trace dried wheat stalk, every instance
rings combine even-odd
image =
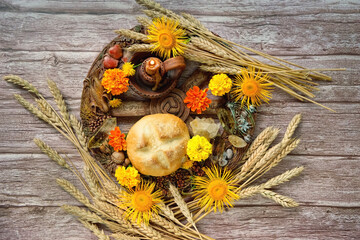
[[[176,187],[170,183],[169,185],[169,189],[171,193],[174,198],[174,200],[180,209],[180,210],[185,217],[189,224],[191,224],[197,232],[201,238],[199,231],[198,231],[194,221],[191,213],[186,202],[184,200]]]
[[[151,19],[150,19],[146,17],[139,16],[138,15],[137,20],[142,26],[147,27],[151,25],[152,23]]]
[[[273,127],[268,127],[262,131],[256,138],[252,143],[245,154],[243,158],[243,160],[248,159],[251,155],[257,149],[263,144],[265,143],[265,141],[269,142],[268,139],[272,139],[274,135],[276,137]],[[279,131],[278,129],[277,132]]]
[[[83,204],[88,207],[91,207],[91,204],[88,198],[71,183],[68,181],[64,179],[57,179],[56,181],[58,185],[62,187],[62,188],[76,199]]]
[[[63,118],[65,123],[69,126],[71,125],[70,123],[70,119],[66,104],[62,95],[55,82],[51,80],[48,80],[48,85],[51,92],[59,109],[61,114]]]
[[[229,67],[217,64],[213,65],[201,65],[200,68],[201,70],[218,74],[219,73],[226,73],[232,75],[236,75],[240,73],[239,69]]]
[[[53,110],[46,100],[42,99],[35,99],[36,102],[39,107],[40,111],[48,117],[48,121],[53,123],[56,126],[60,128],[63,128],[64,126],[61,120],[57,114],[57,113],[53,111]]]
[[[291,138],[298,126],[301,121],[302,116],[300,115],[302,114],[298,114],[296,115],[295,115],[289,124],[286,131],[284,135],[284,141],[285,141]]]
[[[297,167],[287,171],[282,174],[270,179],[266,183],[262,184],[263,188],[269,189],[270,188],[278,185],[290,180],[291,178],[296,176],[300,174],[304,169],[304,167],[300,166],[302,167]]]
[[[115,34],[116,33],[123,36],[136,40],[144,42],[148,39],[147,36],[147,35],[141,33],[135,32],[131,30],[125,29],[118,29],[120,30],[115,30]]]
[[[152,50],[152,46],[149,44],[134,44],[127,48],[128,51],[133,52],[151,52]]]
[[[274,201],[284,207],[291,208],[291,207],[295,207],[299,206],[299,204],[291,198],[290,198],[286,196],[281,195],[269,190],[262,190],[260,191],[261,195]]]
[[[101,217],[94,213],[86,210],[82,208],[76,206],[64,205],[61,207],[67,212],[83,220],[94,223],[104,223],[104,221]]]
[[[226,59],[230,59],[233,57],[221,48],[215,45],[214,45],[207,40],[203,38],[197,37],[192,37],[191,39],[191,43],[193,43],[197,48],[202,49],[206,51],[210,52],[220,57],[222,57]]]
[[[129,235],[121,233],[118,232],[118,233],[111,234],[110,236],[116,240],[140,240],[140,238],[138,237],[129,236]]]
[[[14,95],[15,99],[26,109],[34,115],[40,119],[50,124],[52,124],[52,123],[48,118],[48,117],[32,104],[25,100],[21,95],[15,94]]]
[[[79,142],[83,148],[83,149],[87,149],[87,143],[85,134],[83,130],[83,128],[81,122],[74,116],[76,115],[70,114],[70,121],[71,125],[75,132],[77,138]]]
[[[61,157],[57,151],[53,149],[45,143],[39,139],[35,138],[34,141],[41,151],[47,155],[54,161],[59,165],[70,170],[71,170],[70,166],[66,163],[65,159]]]
[[[39,97],[40,95],[39,91],[31,84],[27,81],[18,76],[12,75],[7,75],[9,76],[4,76],[3,79],[8,82],[19,86],[25,89],[31,93],[32,93]]]
[[[95,225],[87,221],[86,221],[79,219],[79,220],[84,226],[90,230],[97,236],[99,240],[110,240],[110,237],[106,235],[103,231],[104,230],[101,230]]]

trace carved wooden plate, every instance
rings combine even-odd
[[[191,128],[189,124],[195,117],[209,117],[222,122],[221,135],[212,140],[213,148],[213,155],[204,163],[197,163],[189,170],[180,169],[171,175],[163,177],[157,177],[141,176],[147,179],[158,182],[157,187],[166,189],[163,182],[170,180],[179,188],[185,192],[190,191],[190,175],[199,175],[203,174],[201,167],[205,164],[210,164],[212,161],[223,166],[227,166],[231,168],[237,168],[242,164],[241,159],[249,144],[245,147],[241,148],[234,147],[228,140],[228,135],[235,134],[241,136],[249,142],[253,133],[255,125],[255,112],[241,107],[237,104],[229,101],[229,96],[219,97],[213,95],[208,90],[208,96],[212,101],[209,108],[200,115],[190,111],[183,102],[187,91],[194,86],[198,86],[202,89],[207,87],[212,74],[198,69],[196,63],[187,61],[186,67],[180,79],[176,79],[176,84],[169,82],[169,86],[172,86],[171,91],[166,88],[160,89],[161,93],[157,98],[149,99],[137,91],[137,87],[132,85],[127,92],[120,95],[122,103],[118,108],[110,108],[109,103],[110,96],[103,88],[101,84],[101,80],[106,69],[103,67],[103,59],[106,55],[109,49],[116,44],[120,45],[123,49],[123,56],[124,60],[129,60],[134,59],[137,63],[150,56],[159,57],[154,54],[148,53],[132,53],[127,51],[126,48],[138,42],[119,35],[108,44],[99,54],[94,61],[84,81],[81,102],[81,117],[85,132],[92,145],[90,149],[94,157],[112,174],[119,164],[111,158],[112,150],[108,147],[101,146],[101,138],[105,138],[110,131],[108,126],[104,126],[104,122],[114,124],[115,121],[111,122],[106,119],[116,118],[116,123],[125,134],[132,125],[143,116],[150,114],[161,113],[169,113],[177,116],[186,122],[191,133]],[[140,25],[131,30],[143,33],[143,29]],[[245,120],[246,124],[241,125]],[[92,142],[96,142],[95,146]]]

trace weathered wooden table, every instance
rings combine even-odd
[[[198,17],[208,28],[226,38],[286,59],[309,68],[348,68],[343,72],[329,72],[335,81],[321,83],[320,89],[315,100],[335,109],[335,114],[310,103],[302,103],[277,90],[270,105],[261,106],[256,133],[268,126],[274,125],[282,128],[282,132],[295,113],[303,113],[303,122],[297,134],[301,136],[302,143],[283,163],[271,172],[270,176],[299,165],[306,166],[304,173],[289,183],[279,186],[277,191],[292,197],[301,203],[300,207],[293,209],[285,209],[261,197],[256,197],[238,202],[235,208],[222,214],[212,214],[198,224],[199,230],[217,239],[358,239],[360,235],[360,95],[360,5],[358,1],[254,1],[206,0],[188,1],[184,0],[170,1],[161,0],[163,5],[176,11],[186,11]],[[99,51],[116,35],[112,31],[119,28],[130,28],[136,24],[135,16],[140,15],[139,6],[131,0],[113,1],[18,1],[1,0],[0,5],[0,75],[17,74],[28,80],[47,93],[46,78],[52,78],[64,93],[72,112],[78,115],[83,79]],[[77,164],[81,163],[76,153],[66,141],[43,123],[33,117],[14,100],[13,94],[23,92],[0,80],[0,239],[96,239],[93,235],[71,216],[62,211],[58,206],[78,203],[56,185],[55,178],[60,177],[76,181],[71,174],[61,169],[40,152],[32,141],[35,137],[40,138],[72,158]]]

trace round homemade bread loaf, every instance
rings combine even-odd
[[[152,115],[148,115],[142,118],[131,127],[127,136],[127,151],[129,159],[135,168],[141,173],[145,175],[158,176],[163,176],[168,175],[174,172],[179,168],[186,157],[186,149],[187,143],[190,137],[188,129],[185,123],[179,118],[171,114],[154,114]]]

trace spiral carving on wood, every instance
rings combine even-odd
[[[190,111],[190,109],[186,107],[185,103],[183,102],[186,95],[184,92],[178,89],[174,89],[174,90],[164,97],[159,99],[152,99],[150,105],[150,110],[151,114],[162,113],[169,113],[174,115],[180,118],[184,121],[188,118]]]

